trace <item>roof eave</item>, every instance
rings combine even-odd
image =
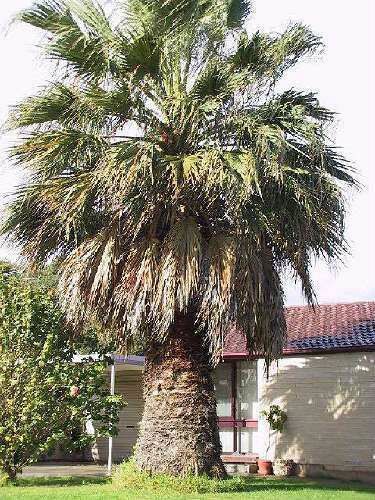
[[[284,349],[280,358],[284,357],[302,355],[313,355],[346,353],[363,352],[375,352],[375,345],[373,346],[360,346],[328,348],[324,349]],[[262,359],[263,356],[256,355],[252,355],[248,352],[224,352],[222,356],[224,361],[236,360],[255,359]]]

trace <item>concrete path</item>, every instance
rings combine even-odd
[[[89,463],[61,462],[48,462],[44,463],[40,463],[30,466],[24,468],[21,477],[60,477],[64,476],[79,477],[105,477],[107,473],[107,469],[106,466]]]

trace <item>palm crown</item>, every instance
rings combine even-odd
[[[268,362],[280,353],[285,332],[280,272],[288,267],[301,279],[303,290],[310,303],[314,295],[309,273],[312,256],[338,258],[344,250],[342,184],[356,185],[348,165],[329,143],[326,130],[334,115],[320,105],[314,94],[292,90],[276,93],[278,79],[302,57],[321,49],[321,40],[302,24],[290,25],[283,34],[270,35],[257,32],[249,36],[243,26],[250,7],[246,0],[132,0],[120,2],[112,17],[90,0],[41,0],[19,14],[20,19],[46,32],[46,55],[57,60],[56,81],[14,108],[8,120],[8,127],[25,129],[22,141],[11,150],[11,158],[29,170],[29,180],[10,207],[4,231],[14,237],[27,257],[36,262],[55,259],[61,262],[63,299],[71,318],[80,322],[93,313],[105,324],[115,327],[128,341],[137,338],[164,340],[178,312],[195,309],[197,328],[203,332],[213,355],[219,355],[227,330],[232,324],[246,332],[250,348],[264,354]]]

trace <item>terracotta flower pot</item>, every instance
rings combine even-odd
[[[266,460],[258,459],[257,463],[258,465],[258,474],[263,476],[272,475],[273,473],[272,461]]]

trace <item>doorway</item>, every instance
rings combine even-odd
[[[221,362],[214,371],[214,382],[217,401],[217,410],[220,436],[223,454],[249,454],[254,453],[253,438],[258,426],[257,413],[258,400],[257,367],[257,360],[235,360]]]

